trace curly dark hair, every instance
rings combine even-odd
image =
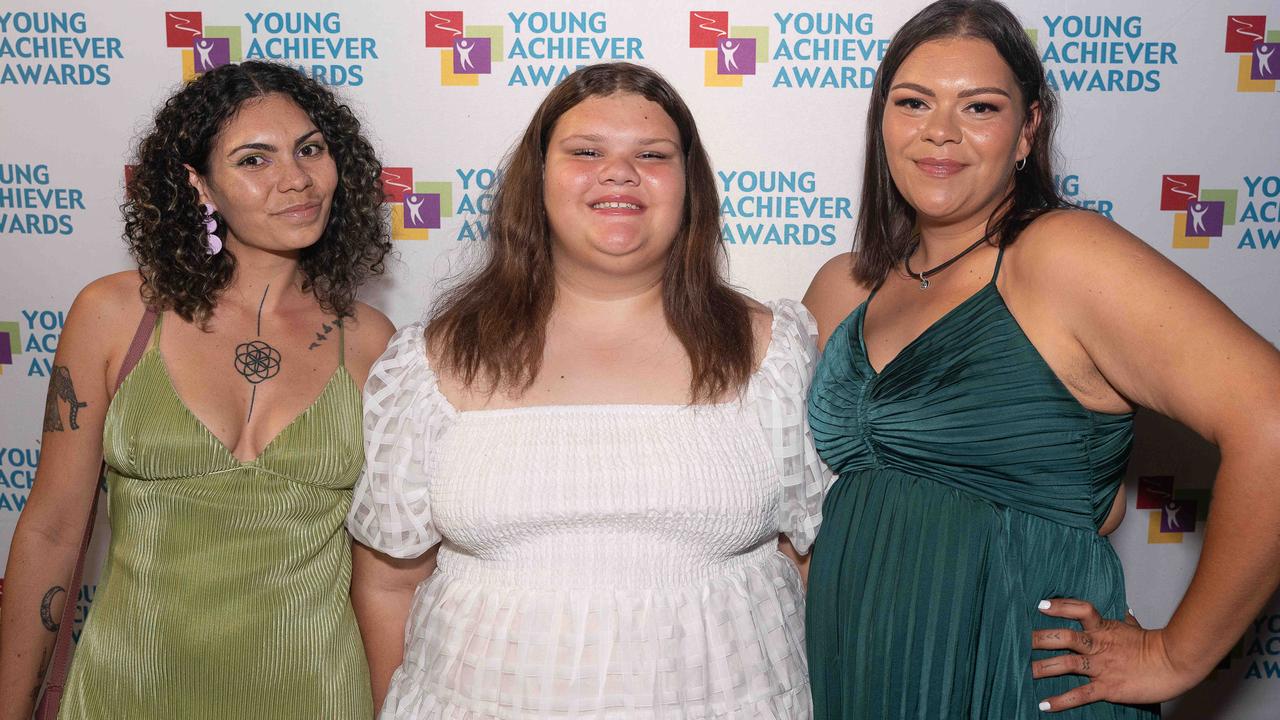
[[[188,83],[166,101],[155,116],[154,127],[139,144],[134,168],[121,209],[125,220],[124,235],[142,276],[142,300],[158,310],[171,310],[189,322],[204,323],[235,273],[236,259],[229,249],[213,256],[207,254],[199,196],[188,180],[187,164],[204,176],[216,136],[247,100],[277,93],[288,96],[303,110],[322,133],[336,165],[338,180],[327,225],[318,241],[300,253],[303,290],[312,290],[321,307],[341,318],[351,316],[357,289],[365,280],[384,271],[384,258],[391,248],[382,206],[384,199],[380,164],[354,113],[323,86],[288,65],[251,61],[219,67]]]

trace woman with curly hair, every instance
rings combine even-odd
[[[124,207],[125,235],[139,269],[103,277],[83,289],[70,310],[55,361],[60,385],[50,391],[37,479],[14,536],[7,570],[0,659],[0,718],[29,718],[64,602],[75,602],[78,588],[67,588],[95,488],[96,466],[105,455],[112,535],[104,574],[61,701],[61,718],[368,718],[372,713],[367,667],[349,597],[351,555],[343,520],[362,464],[360,391],[370,366],[385,346],[393,327],[379,312],[354,300],[360,282],[381,272],[389,245],[381,213],[380,165],[352,112],[324,88],[287,66],[251,62],[213,69],[167,100],[141,145]],[[132,338],[146,349],[118,386],[112,383],[129,353]],[[62,403],[73,406],[65,423]]]

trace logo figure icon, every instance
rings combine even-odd
[[[1195,232],[1202,233],[1205,231],[1204,220],[1204,216],[1208,209],[1207,206],[1199,202],[1193,202],[1188,204],[1188,210],[1192,217],[1193,227]]]
[[[456,45],[459,55],[460,64],[463,69],[470,69],[474,71],[474,65],[470,57],[471,52],[474,50],[474,44],[465,39],[460,39]]]
[[[735,45],[731,39],[723,41],[722,46],[724,54],[726,68],[733,72],[738,71],[738,66],[735,57],[736,52],[740,49],[740,45]]]
[[[213,44],[208,40],[202,39],[195,42],[194,47],[198,55],[197,62],[201,67],[211,67],[210,53],[213,48]]]
[[[1166,522],[1171,531],[1181,531],[1183,527],[1183,522],[1180,516],[1184,508],[1177,503],[1171,501],[1165,505],[1164,510],[1166,517]]]
[[[439,229],[441,225],[441,196],[436,193],[406,193],[403,201],[404,215],[403,224],[406,229]]]
[[[1280,79],[1280,62],[1273,68],[1271,61],[1277,46],[1275,43],[1258,43],[1253,48],[1253,63],[1251,79],[1260,80],[1275,80]]]

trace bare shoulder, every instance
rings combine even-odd
[[[1061,210],[1048,213],[1031,223],[1006,254],[1016,272],[1025,273],[1053,286],[1088,286],[1082,280],[1096,273],[1138,272],[1135,263],[1147,270],[1159,269],[1165,272],[1181,272],[1175,265],[1140,239],[1116,223],[1098,214],[1081,210]]]
[[[773,313],[769,307],[751,297],[742,295],[748,307],[751,324],[753,344],[753,366],[758,367],[767,353],[772,337]]]
[[[65,343],[77,349],[81,344],[106,349],[108,356],[116,346],[126,345],[145,310],[141,295],[141,277],[135,269],[116,273],[99,278],[86,285],[77,295],[68,313],[60,340],[60,346]]]
[[[870,289],[855,279],[852,272],[854,253],[842,253],[828,260],[816,273],[803,299],[803,303],[814,316],[818,327],[819,348],[825,345],[826,340],[838,325],[860,304],[867,298]]]
[[[357,302],[353,308],[352,315],[342,321],[346,346],[346,363],[349,371],[362,384],[374,362],[381,356],[396,328],[382,312],[362,302]]]

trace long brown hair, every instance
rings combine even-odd
[[[999,246],[1009,245],[1032,221],[1051,210],[1070,206],[1057,190],[1053,174],[1053,138],[1058,116],[1056,95],[1045,79],[1044,69],[1037,52],[1017,18],[1004,5],[994,0],[939,0],[917,13],[894,35],[878,70],[868,109],[863,183],[855,239],[857,250],[852,273],[860,283],[877,286],[910,250],[917,215],[896,187],[889,170],[883,135],[884,111],[893,77],[903,62],[918,46],[933,40],[955,37],[977,38],[991,43],[1012,71],[1018,84],[1029,122],[1033,105],[1038,105],[1039,118],[1024,168],[1016,172],[1012,190],[987,221],[986,239]]]
[[[660,106],[678,128],[684,160],[686,188],[682,222],[667,258],[662,279],[663,306],[668,325],[684,347],[692,367],[690,395],[694,402],[711,402],[748,381],[753,363],[752,325],[747,300],[728,285],[723,276],[723,248],[719,223],[719,204],[713,173],[690,111],[672,86],[655,71],[629,63],[609,63],[582,67],[559,83],[541,103],[499,177],[488,222],[488,259],[481,269],[465,282],[443,295],[434,309],[426,333],[428,344],[438,352],[441,363],[466,385],[490,393],[501,390],[522,392],[535,380],[542,363],[546,328],[555,298],[552,240],[543,201],[545,156],[552,132],[560,116],[586,99],[622,93],[638,95]]]

